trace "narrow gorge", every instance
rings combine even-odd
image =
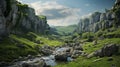
[[[116,0],[115,2],[110,9],[106,9],[103,11],[92,12],[90,15],[86,15],[83,17],[77,16],[81,13],[74,12],[79,11],[77,6],[82,6],[84,5],[80,5],[82,1],[78,1],[78,3],[74,1],[70,0],[70,2],[69,2],[60,1],[58,5],[58,0],[54,1],[49,1],[45,2],[41,0],[39,1],[35,0],[35,2],[32,0],[31,1],[27,0],[0,0],[0,67],[120,67],[120,14],[120,0]],[[76,21],[72,22],[72,20],[76,19],[77,17],[80,18],[78,24],[74,24],[72,23],[76,23]],[[63,2],[65,3],[70,3],[71,8],[66,6],[62,6],[64,5]],[[87,8],[88,11],[91,6],[89,4],[85,4],[84,7],[88,7]],[[58,24],[60,23],[60,21],[62,26],[53,26],[54,24]],[[71,2],[78,4],[79,5],[71,5]],[[37,14],[37,12],[41,12],[41,14]],[[64,26],[68,23],[70,25],[66,26]],[[38,7],[34,8],[33,7],[34,5]],[[100,1],[96,0],[96,3]],[[91,3],[91,0],[87,2]],[[50,24],[52,20],[53,24]],[[39,8],[41,9],[37,10],[35,10]],[[43,14],[42,16],[42,12],[43,10]],[[54,16],[55,14],[55,18],[53,18]],[[27,4],[23,4],[26,3],[27,1]],[[53,7],[51,6],[56,5]],[[75,11],[74,9],[76,6]],[[92,10],[93,6],[91,9]],[[59,12],[54,12],[57,11]]]

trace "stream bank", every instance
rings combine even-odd
[[[12,65],[6,67],[47,67],[54,66],[58,64],[58,62],[70,62],[77,58],[77,57],[81,55],[85,55],[84,51],[83,50],[82,45],[79,43],[68,43],[70,44],[66,44],[61,46],[53,47],[46,45],[39,49],[39,51],[44,55],[39,55],[35,56],[29,55],[26,57],[20,57],[19,59],[15,60],[14,61],[13,63],[12,61]]]

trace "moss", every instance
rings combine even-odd
[[[39,18],[42,19],[46,19],[46,16],[42,15],[39,15]]]
[[[17,4],[18,8],[21,9],[21,12],[23,8],[23,10],[29,7],[28,6],[27,4],[19,4],[21,3]]]

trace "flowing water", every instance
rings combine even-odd
[[[56,48],[54,52],[53,51],[53,55],[40,57],[40,58],[29,59],[25,61],[19,61],[14,63],[14,65],[8,67],[22,67],[22,64],[25,63],[32,63],[30,64],[35,63],[38,61],[43,60],[44,61],[46,65],[53,66],[57,65],[57,63],[55,59],[55,55],[63,52],[69,49],[70,48],[64,47],[60,48]],[[67,57],[67,62],[69,62],[73,60],[71,57]]]

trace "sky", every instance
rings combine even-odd
[[[47,23],[51,26],[65,26],[73,24],[77,24],[79,22],[80,18],[82,18],[91,14],[94,12],[98,11],[100,12],[104,12],[106,8],[107,9],[113,8],[112,7],[114,4],[115,0],[17,0],[25,4],[28,4],[30,7],[34,8],[37,15],[43,15],[47,16]]]

